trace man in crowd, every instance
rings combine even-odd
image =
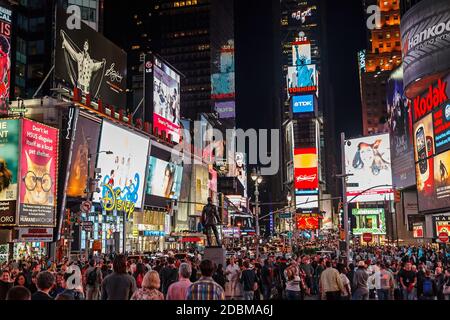
[[[415,286],[417,282],[417,278],[416,273],[412,270],[412,266],[411,262],[406,262],[404,267],[399,273],[399,279],[403,294],[403,299],[406,300],[415,300]]]
[[[45,271],[43,271],[38,274],[37,279],[36,286],[37,284],[38,291],[33,294],[31,298],[31,300],[53,300],[49,293],[53,287],[55,282],[55,278],[51,272]]]
[[[333,269],[331,261],[327,260],[325,264],[326,268],[321,274],[319,282],[319,289],[321,293],[323,300],[340,300],[341,295],[344,291],[344,287],[342,283],[341,277],[338,271],[334,267]]]
[[[174,283],[178,280],[178,270],[175,265],[175,259],[172,257],[168,257],[166,266],[164,266],[160,272],[161,285],[161,289],[162,293],[166,296],[168,291],[169,286]]]
[[[189,279],[191,275],[192,271],[190,264],[186,263],[181,263],[178,270],[178,281],[170,285],[167,293],[166,300],[185,300],[186,298],[188,288],[193,284]]]
[[[126,270],[126,257],[123,255],[118,255],[114,258],[113,267],[113,272],[104,279],[101,285],[102,291],[102,300],[129,300],[133,294],[136,290],[136,283],[134,277],[128,274]]]
[[[100,288],[102,281],[102,275],[101,268],[97,267],[95,259],[89,259],[89,266],[86,270],[84,277],[84,282],[86,290],[86,296],[87,300],[99,300]]]
[[[239,265],[235,262],[235,258],[231,257],[228,265],[226,269],[225,274],[226,275],[228,280],[231,300],[235,299],[236,295],[236,291],[241,271]]]
[[[250,264],[248,260],[247,260],[245,261],[244,262],[244,269],[241,275],[240,282],[242,283],[244,292],[244,300],[253,300],[254,296],[255,284],[257,284],[257,278],[254,269],[250,268]]]
[[[366,270],[366,266],[364,260],[363,262],[362,260],[358,262],[357,269],[354,274],[353,279],[353,286],[354,284],[353,293],[353,300],[368,300],[369,298],[368,280],[369,276]]]
[[[222,287],[213,280],[212,277],[215,267],[213,262],[207,259],[201,261],[200,265],[201,277],[198,281],[192,284],[187,291],[186,300],[225,300],[225,295]]]

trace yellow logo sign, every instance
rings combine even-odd
[[[125,212],[129,221],[131,214],[133,214],[135,207],[134,202],[121,200],[120,197],[121,192],[118,188],[115,193],[110,185],[105,185],[102,187],[107,189],[106,196],[100,200],[102,200],[102,205],[105,211],[109,212],[115,210]]]

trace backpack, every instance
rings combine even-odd
[[[422,289],[423,287],[423,295],[426,296],[433,296],[433,287],[431,279],[425,279],[423,282]]]
[[[87,282],[86,280],[87,285],[91,286],[95,286],[97,281],[97,269],[93,269],[95,270],[90,271],[87,276]]]

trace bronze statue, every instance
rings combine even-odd
[[[212,200],[209,196],[208,200],[208,204],[204,206],[202,213],[201,221],[204,228],[204,231],[207,237],[207,240],[208,246],[211,246],[211,242],[210,229],[212,229],[214,233],[216,240],[218,246],[221,246],[221,244],[218,232],[216,225],[217,223],[221,224],[220,218],[218,214],[216,206],[212,203]]]

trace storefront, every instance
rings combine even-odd
[[[127,221],[126,236],[126,252],[149,252],[162,251],[164,247],[164,238],[166,234],[165,229],[164,231],[167,213],[163,211],[151,210],[146,210],[143,212],[135,212],[131,220]]]

